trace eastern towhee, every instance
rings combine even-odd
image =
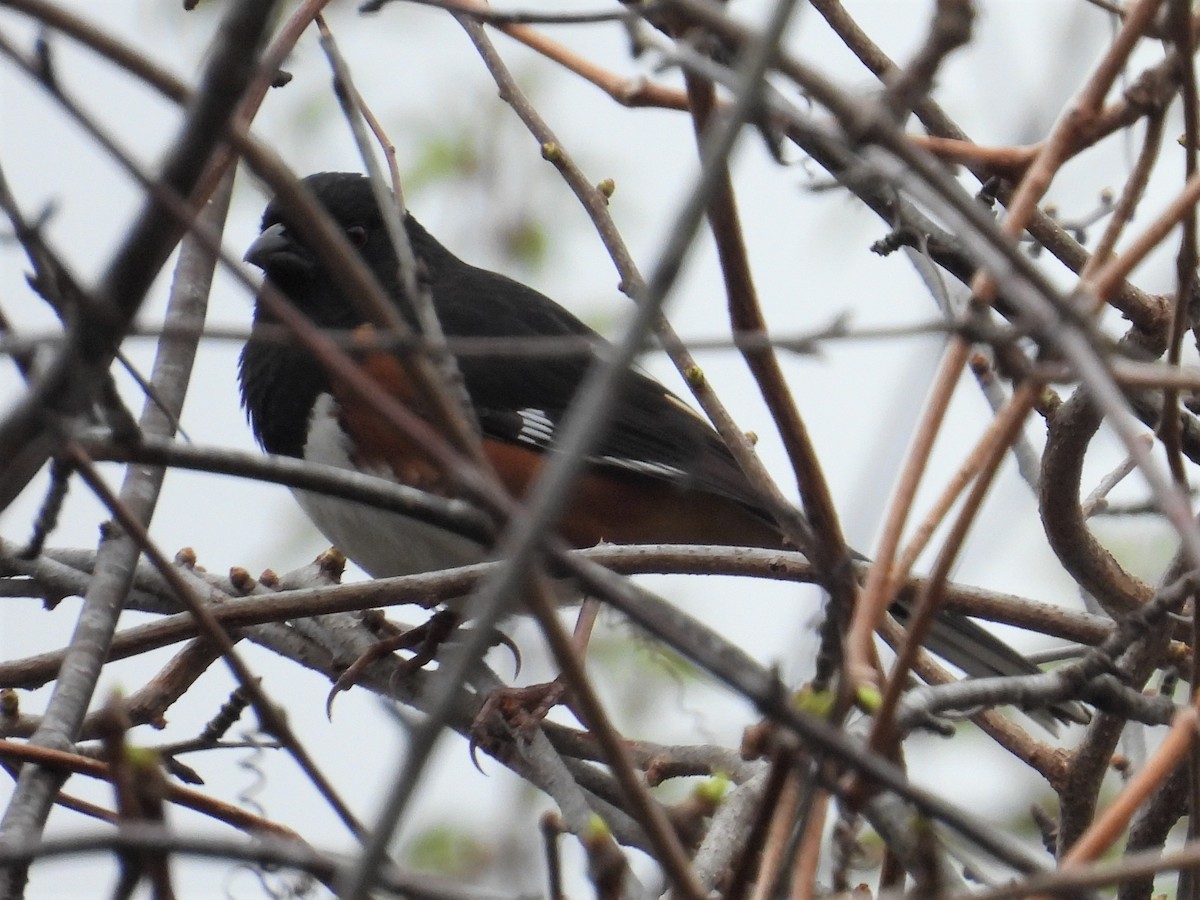
[[[699,414],[655,380],[635,370],[625,381],[622,399],[561,521],[560,535],[576,547],[613,543],[729,545],[784,549],[784,543],[775,524],[718,434]],[[355,469],[429,489],[430,461],[415,456],[394,429],[378,420],[356,394],[341,388],[303,348],[288,344],[250,339],[239,362],[242,397],[257,440],[269,452]],[[581,354],[507,356],[463,355],[457,361],[480,429],[484,451],[506,489],[522,497],[554,447],[555,434],[593,359]],[[444,333],[449,337],[484,338],[566,336],[603,342],[593,330],[553,301],[524,284],[465,263],[440,244],[410,214],[404,224]],[[335,498],[297,490],[297,500],[325,536],[373,577],[381,577],[435,570],[479,561],[487,551],[472,540],[428,523]],[[364,325],[363,318],[289,223],[289,212],[273,201],[264,212],[261,233],[244,256],[320,328],[345,330]],[[349,173],[319,173],[303,182],[343,230],[409,325],[419,332],[415,314],[401,298],[397,258],[366,177]],[[940,613],[928,646],[973,676],[1026,674],[1038,671],[1027,659],[961,614]],[[260,299],[255,306],[255,326],[273,321]],[[409,390],[379,375],[386,388],[404,400]]]

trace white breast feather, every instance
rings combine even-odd
[[[384,577],[430,571],[478,562],[484,555],[473,541],[431,524],[342,499],[297,489],[294,494],[304,511],[326,538],[372,576]],[[337,404],[329,394],[321,394],[314,405],[303,455],[306,460],[352,470],[353,443],[339,425]],[[369,474],[395,481],[389,469],[378,468]]]

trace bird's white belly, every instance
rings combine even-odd
[[[373,577],[384,577],[430,571],[478,562],[484,555],[477,543],[432,524],[343,499],[308,491],[294,490],[294,495],[308,516],[328,540]],[[338,423],[336,403],[329,394],[321,394],[314,405],[303,455],[306,460],[352,470],[352,443]],[[376,471],[371,473],[392,481],[391,472]]]

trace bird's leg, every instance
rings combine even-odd
[[[581,658],[585,657],[590,639],[602,605],[595,598],[585,597],[578,616],[573,633],[573,645],[576,652]]]
[[[551,681],[522,687],[505,687],[493,691],[484,702],[472,725],[471,751],[473,757],[476,746],[494,746],[502,734],[496,727],[498,721],[503,724],[503,734],[509,737],[512,733],[535,728],[556,705],[564,704],[582,725],[589,727],[586,719],[572,699],[569,689],[560,675]],[[572,642],[575,652],[582,658],[585,654],[600,608],[599,602],[591,598],[585,598],[574,627]]]

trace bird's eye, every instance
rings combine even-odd
[[[367,229],[362,226],[357,225],[346,228],[346,234],[347,238],[352,245],[357,248],[361,248],[366,243],[367,235]]]

